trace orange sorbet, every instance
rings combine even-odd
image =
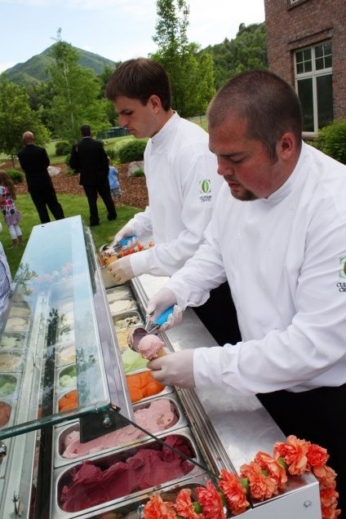
[[[62,397],[59,400],[58,404],[59,408],[59,412],[65,411],[71,409],[78,407],[78,395],[77,390],[74,390],[67,393]]]
[[[140,373],[129,375],[126,376],[128,386],[131,400],[132,403],[136,402],[144,398],[155,395],[161,392],[165,387],[154,379],[150,371],[145,371]]]

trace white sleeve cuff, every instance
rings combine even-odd
[[[237,354],[237,347],[233,345],[228,344],[222,347],[218,346],[208,348],[204,347],[195,349],[194,353],[193,362],[194,377],[196,389],[204,389],[209,388],[220,389],[231,396],[238,397],[246,395],[251,395],[255,394],[247,388],[242,387],[237,382],[237,374],[233,364],[236,360]]]
[[[207,347],[195,348],[194,355],[193,364],[195,385],[197,389],[201,389],[210,387],[217,388],[222,388],[222,373],[220,360],[220,356],[222,348],[217,346],[208,348]]]
[[[136,277],[145,273],[149,273],[150,267],[149,268],[151,252],[150,249],[142,251],[138,252],[137,252],[129,256],[130,258],[130,264],[135,278]]]

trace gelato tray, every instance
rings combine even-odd
[[[58,384],[59,388],[71,389],[75,389],[77,386],[77,369],[75,364],[73,364],[59,371],[58,376]]]
[[[116,332],[123,330],[130,330],[134,326],[141,324],[144,324],[144,322],[140,315],[138,311],[132,311],[122,313],[113,317],[113,321]]]
[[[69,364],[73,364],[76,363],[76,349],[74,345],[73,344],[71,345],[66,345],[56,349],[56,361],[57,365],[62,366]]]
[[[121,356],[124,368],[126,374],[133,373],[146,369],[147,364],[148,360],[143,358],[140,354],[134,351],[127,345],[122,349],[120,343],[119,345],[121,352]],[[126,332],[126,336],[129,334]]]
[[[27,319],[30,317],[31,311],[29,306],[25,303],[21,303],[15,302],[11,307],[9,313],[9,318],[20,317],[24,317]]]
[[[172,393],[173,389],[169,386],[164,386],[155,380],[149,370],[141,371],[140,372],[132,373],[126,375],[126,380],[128,388],[131,401],[133,403],[145,401],[149,398],[156,396],[162,396],[167,394]]]
[[[121,314],[125,312],[132,311],[136,311],[138,310],[138,306],[135,300],[130,298],[126,298],[124,299],[120,299],[116,300],[109,304],[111,315],[116,315]]]
[[[126,446],[148,439],[148,435],[143,431],[130,424],[116,431],[104,435],[96,439],[82,444],[80,441],[79,428],[79,421],[74,424],[55,428],[55,454],[54,466],[56,467],[68,464],[72,461],[84,459],[107,451],[123,449]],[[174,394],[169,396],[151,400],[143,404],[136,404],[134,407],[134,421],[142,428],[152,434],[161,435],[187,426],[187,421],[180,405]]]
[[[78,390],[74,389],[64,393],[57,397],[56,413],[57,412],[63,412],[65,411],[74,409],[78,407]]]
[[[75,342],[75,335],[74,328],[70,326],[66,326],[61,329],[58,335],[57,340],[58,345],[63,346],[69,345]]]
[[[116,507],[113,506],[100,509],[98,514],[95,513],[78,515],[78,518],[83,519],[139,519],[141,516],[141,512],[144,506],[148,501],[148,495],[135,499],[131,499],[125,503],[121,503]],[[164,501],[174,502],[180,490],[187,489],[191,491],[191,495],[192,501],[197,500],[196,491],[198,487],[205,487],[206,483],[209,478],[204,475],[200,475],[186,482],[166,487],[160,493],[160,495]]]
[[[107,290],[107,299],[109,304],[110,304],[120,299],[124,299],[133,298],[133,296],[130,288],[125,286],[120,286],[113,288],[114,289]]]
[[[55,470],[54,472],[52,508],[50,518],[74,517],[77,512],[98,510],[101,505],[113,504],[123,505],[125,500],[142,496],[170,485],[191,479],[206,472],[198,465],[194,465],[193,460],[199,464],[203,463],[191,433],[188,429],[183,429],[175,434],[171,434],[162,438],[164,443],[153,441],[143,442],[138,446],[120,451]]]
[[[28,317],[16,316],[12,316],[14,317],[9,317],[7,320],[6,325],[4,330],[5,334],[9,334],[13,333],[20,332],[24,333],[28,331],[29,327],[29,319]]]
[[[1,351],[6,350],[21,351],[25,348],[26,344],[26,338],[25,334],[19,332],[15,332],[11,333],[8,332],[3,334],[0,339],[0,347]]]
[[[56,413],[73,409],[78,407],[77,375],[77,369],[76,364],[71,364],[56,370],[56,378],[54,394],[54,409]]]
[[[13,426],[18,410],[18,397],[20,386],[21,374],[10,374],[0,373],[0,431],[4,428]],[[0,478],[4,477],[6,467],[9,462],[9,450],[11,443],[11,438],[0,440],[6,445],[8,454],[4,457],[0,465]]]
[[[5,399],[1,399],[3,400],[0,400],[0,427],[4,427],[5,426],[9,423],[11,418],[12,412],[13,403],[10,401],[6,401]]]
[[[3,399],[4,397],[13,398],[17,395],[19,388],[20,378],[20,374],[6,374],[0,373],[0,399]]]
[[[23,358],[19,353],[13,352],[8,352],[4,353],[0,353],[0,372],[7,373],[16,372],[20,372],[22,366]]]

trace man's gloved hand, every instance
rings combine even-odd
[[[135,234],[133,229],[132,229],[130,225],[126,224],[114,237],[112,244],[111,243],[112,246],[116,244],[121,240],[129,236],[131,236]],[[133,238],[128,244],[128,247],[132,247],[136,244],[138,240],[137,238]]]
[[[171,353],[148,362],[147,367],[152,370],[153,377],[159,382],[164,385],[173,385],[184,388],[191,388],[195,387],[195,383],[193,369],[193,361],[194,349],[189,349],[178,352]]]
[[[176,304],[176,298],[174,294],[170,289],[166,288],[161,288],[153,297],[149,299],[146,310],[146,312],[150,319],[150,321],[154,321],[167,309],[172,306],[174,307],[173,312],[168,318],[167,322],[162,325],[159,330],[162,331],[166,331],[172,328],[181,322],[183,313],[181,307]]]
[[[134,273],[131,264],[131,256],[126,256],[115,261],[108,267],[108,271],[113,278],[117,282],[115,283],[121,284],[126,282],[134,277]]]

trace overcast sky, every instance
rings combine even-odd
[[[123,61],[134,57],[145,56],[157,49],[152,39],[155,34],[155,26],[157,21],[156,8],[156,0],[0,0],[0,18],[1,22],[0,43],[0,73],[18,63],[23,63],[35,55],[39,54],[55,42],[58,29],[62,29],[61,38],[76,47],[93,52],[114,61]],[[202,48],[222,42],[226,38],[231,39],[235,37],[241,22],[246,25],[264,22],[264,0],[186,0],[190,8],[188,34],[189,41],[200,44]]]

